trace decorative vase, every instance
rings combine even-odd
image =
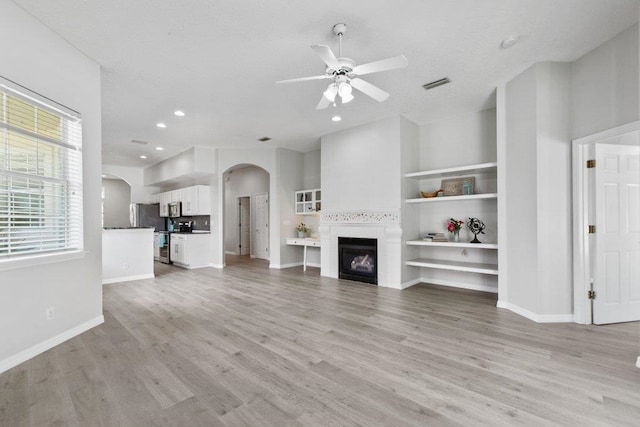
[[[303,231],[297,231],[297,234],[298,238],[304,238],[306,233]]]
[[[453,241],[457,243],[459,243],[460,239],[459,241],[459,230],[455,230],[453,233]]]

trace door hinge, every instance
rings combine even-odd
[[[588,233],[591,234],[595,234],[596,232],[596,226],[594,225],[589,225],[588,228]]]
[[[589,290],[588,293],[588,299],[594,300],[596,297],[596,292],[592,290]]]
[[[586,167],[589,168],[595,168],[596,166],[596,160],[594,159],[590,160],[587,160],[586,163]]]

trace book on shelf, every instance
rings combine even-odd
[[[448,240],[445,234],[446,233],[439,232],[436,232],[432,233],[426,233],[424,237],[423,236],[423,240],[427,241],[440,242],[447,242]]]

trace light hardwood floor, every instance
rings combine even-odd
[[[516,425],[640,425],[640,370],[633,366],[638,353],[639,323],[595,327],[570,324],[536,324],[495,306],[495,295],[420,284],[402,291],[320,277],[317,269],[269,270],[264,262],[227,257],[228,266],[225,270],[203,269],[190,271],[158,264],[155,279],[104,286],[105,323],[11,370],[0,375],[0,426],[80,425],[269,426],[303,425],[332,426]]]

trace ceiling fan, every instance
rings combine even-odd
[[[339,54],[337,58],[328,46],[316,44],[310,47],[317,53],[326,65],[325,74],[316,76],[277,81],[278,84],[298,82],[312,80],[331,79],[332,83],[328,86],[316,108],[320,110],[326,108],[331,104],[335,104],[336,96],[339,95],[343,104],[353,100],[352,87],[380,102],[386,101],[390,94],[358,77],[363,75],[406,67],[408,63],[407,58],[403,55],[359,65],[352,59],[342,56],[342,38],[347,29],[346,24],[338,23],[333,26],[333,33],[339,37]]]

